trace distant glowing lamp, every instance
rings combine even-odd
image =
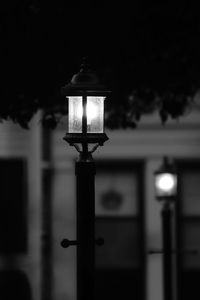
[[[163,163],[159,170],[154,173],[155,177],[155,188],[156,198],[159,200],[173,200],[176,198],[177,194],[177,174],[175,169],[173,165],[169,163],[168,158],[164,157]]]
[[[85,143],[97,143],[101,146],[108,138],[104,131],[104,102],[106,97],[110,92],[106,90],[104,86],[100,84],[98,79],[96,75],[86,63],[83,63],[80,71],[72,77],[71,82],[63,88],[64,95],[68,98],[68,131],[66,134],[64,139],[71,144],[78,143],[84,144]]]

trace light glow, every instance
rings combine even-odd
[[[86,102],[86,106],[87,128],[87,133],[103,133],[104,131],[104,103],[105,97],[99,96],[87,96]],[[83,98],[80,96],[70,96],[72,97],[68,97],[68,131],[70,133],[82,133],[83,127]]]
[[[91,125],[92,119],[93,121],[96,117],[97,119],[98,113],[98,109],[97,105],[93,104],[95,103],[90,102],[88,103],[87,104],[86,112],[87,114],[87,125]],[[82,119],[83,113],[83,107],[81,106],[79,106],[77,111],[77,115],[79,119]]]
[[[156,176],[156,182],[155,182],[157,190],[164,194],[169,194],[173,193],[176,187],[176,176],[173,176],[175,175],[168,173],[164,173],[166,174],[160,174]]]

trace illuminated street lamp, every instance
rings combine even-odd
[[[87,145],[89,144],[98,143],[98,145],[102,145],[108,138],[104,131],[104,103],[106,96],[110,93],[99,81],[96,75],[86,63],[83,63],[79,72],[73,76],[71,82],[64,87],[63,91],[65,95],[68,99],[68,131],[66,134],[64,139],[71,145],[77,144],[78,143],[82,144],[82,151],[87,153]]]
[[[168,201],[175,200],[175,199],[177,195],[177,174],[175,169],[173,165],[169,163],[168,158],[164,156],[163,163],[159,169],[154,173],[155,177],[155,186],[156,198],[159,200],[170,200]]]
[[[173,296],[172,267],[172,210],[171,206],[177,196],[177,175],[174,165],[170,164],[167,157],[164,156],[163,163],[159,169],[154,173],[155,179],[155,195],[157,199],[163,203],[161,214],[162,222],[162,241],[163,251],[162,249],[163,255],[163,278],[164,294],[163,296],[164,300],[172,300]]]
[[[95,163],[92,157],[92,153],[96,150],[98,146],[102,146],[108,138],[104,131],[104,101],[109,92],[99,81],[96,75],[86,63],[83,63],[79,72],[73,76],[71,82],[62,89],[63,94],[68,98],[68,130],[64,138],[71,146],[74,146],[79,153],[79,159],[75,162],[76,185],[76,240],[72,241],[65,239],[60,244],[65,248],[73,245],[77,245],[77,300],[94,300],[94,286],[95,264],[95,244],[102,245],[104,240],[95,238],[95,178],[96,168]]]

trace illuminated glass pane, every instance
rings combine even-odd
[[[69,107],[68,116],[68,132],[71,133],[81,133],[82,131],[82,98],[81,96],[77,97],[78,96],[74,96],[72,97],[68,97],[68,109]]]
[[[103,133],[104,129],[104,103],[105,97],[93,96],[89,96],[91,97],[87,97],[87,132],[90,133]]]
[[[175,174],[168,173],[164,173],[162,174],[157,174],[155,178],[155,184],[157,196],[172,196],[176,195],[177,182],[177,178]]]

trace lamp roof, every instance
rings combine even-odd
[[[170,163],[168,157],[166,156],[163,157],[163,162],[159,169],[154,173],[156,174],[167,173],[176,174],[177,172],[175,167],[174,164]]]
[[[97,96],[106,96],[106,95],[111,92],[107,90],[104,85],[101,84],[97,75],[91,68],[89,64],[88,64],[84,61],[81,66],[81,68],[79,72],[73,75],[72,79],[71,79],[70,83],[69,83],[63,87],[62,91],[65,96],[76,96],[80,95],[85,94],[92,96],[92,95]]]

